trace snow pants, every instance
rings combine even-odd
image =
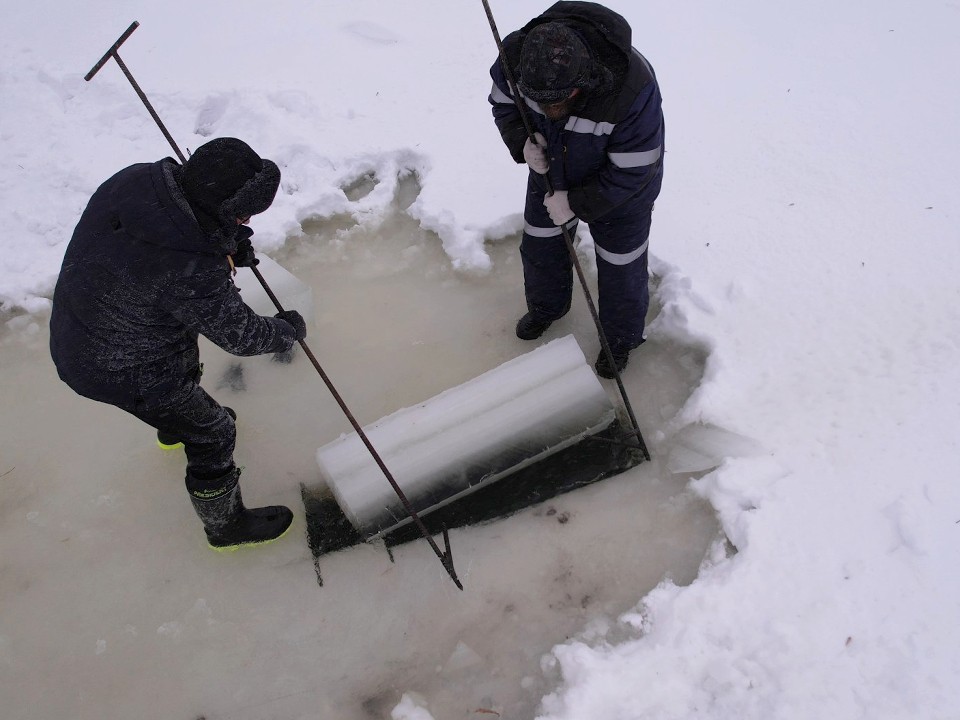
[[[219,403],[206,393],[198,384],[194,384],[191,391],[171,403],[154,409],[134,408],[122,408],[147,424],[166,434],[175,436],[183,442],[187,460],[187,475],[196,479],[208,479],[221,476],[234,467],[233,456],[236,440],[236,430],[234,420]]]
[[[602,328],[614,353],[633,349],[644,341],[645,318],[649,304],[647,248],[652,216],[652,204],[629,202],[610,214],[589,224],[594,243],[598,269],[599,315]],[[520,249],[523,267],[527,310],[537,318],[552,321],[564,315],[570,308],[573,284],[572,262],[560,227],[555,226],[543,204],[545,192],[531,171],[528,183],[524,215],[524,229]],[[575,218],[566,225],[573,235],[579,221]]]

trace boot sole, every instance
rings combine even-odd
[[[266,545],[281,539],[288,533],[293,526],[294,522],[292,520],[289,526],[279,535],[273,538],[262,540],[252,540],[230,545],[218,546],[208,543],[208,547],[213,550],[219,552],[231,552],[239,550],[243,548]]]
[[[515,329],[515,333],[518,339],[529,341],[540,338],[551,326],[556,321],[549,321],[537,332],[535,334],[527,332],[528,333],[521,333],[519,328]]]

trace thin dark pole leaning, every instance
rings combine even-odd
[[[422,521],[399,486],[376,450],[310,349],[303,340],[298,340],[299,344],[313,365],[372,457],[389,482],[409,515],[442,563],[450,576],[459,589],[464,590],[457,576],[453,564],[447,529],[443,528],[445,551],[441,551]],[[284,312],[282,305],[270,288],[256,266],[251,266],[251,269],[278,310]]]
[[[458,578],[453,564],[449,538],[445,527],[442,532],[446,551],[441,551],[428,530],[393,477],[380,456],[304,340],[298,342],[358,435],[394,490],[411,519],[417,526],[424,538],[441,561],[442,565],[458,588],[463,591],[463,586]],[[116,61],[146,107],[182,163],[187,160],[162,122],[145,95],[117,53],[117,49],[140,25],[135,20],[84,78],[89,82],[111,57]],[[284,312],[282,305],[256,266],[252,266],[251,269],[264,290],[279,312]]]
[[[90,81],[112,56],[144,104],[146,108],[173,149],[182,163],[186,162],[186,158],[176,144],[157,113],[117,52],[120,46],[139,26],[139,22],[135,20],[113,45],[84,77],[85,81]]]
[[[614,360],[611,348],[602,327],[596,307],[589,289],[568,228],[563,223],[560,228],[592,317],[596,326],[604,353],[614,373],[615,379],[626,410],[633,426],[633,431],[638,441],[638,445],[646,460],[650,461],[650,455],[640,429],[621,377]],[[483,5],[498,49],[501,65],[530,142],[536,143],[535,133],[522,100],[488,1],[482,0]],[[543,175],[549,195],[554,191],[549,175]]]

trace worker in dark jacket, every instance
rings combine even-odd
[[[51,353],[61,379],[80,395],[117,406],[156,429],[162,446],[184,446],[187,459],[186,486],[212,547],[227,548],[272,540],[286,532],[293,515],[287,507],[244,508],[233,458],[236,435],[233,412],[220,405],[201,388],[198,335],[202,335],[233,355],[253,355],[288,351],[307,331],[300,313],[289,310],[274,317],[259,316],[243,302],[232,280],[233,267],[257,264],[250,238],[249,218],[271,206],[280,182],[279,168],[238,139],[221,137],[200,147],[182,167],[171,158],[127,167],[108,180],[92,195],[68,246],[54,294],[51,321]]]
[[[535,133],[531,142],[500,60],[490,69],[494,84],[489,98],[497,127],[514,160],[530,166],[521,249],[528,312],[517,323],[518,338],[532,341],[569,310],[572,290],[572,263],[559,226],[565,225],[573,235],[579,219],[589,223],[597,258],[600,320],[618,372],[626,366],[630,351],[644,341],[645,314],[649,305],[647,251],[652,209],[661,187],[664,133],[660,91],[652,67],[631,45],[631,28],[623,17],[600,5],[588,2],[559,2],[503,40],[508,65]],[[602,350],[595,367],[601,377],[614,377],[614,371]],[[544,175],[548,175],[555,192],[548,196]]]

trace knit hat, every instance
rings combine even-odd
[[[522,44],[518,87],[525,96],[538,103],[554,103],[564,100],[577,88],[588,88],[591,84],[591,75],[594,65],[589,48],[576,32],[562,23],[550,22],[535,26],[527,35]]]
[[[183,165],[181,183],[184,194],[202,228],[208,232],[235,227],[237,218],[244,218],[264,212],[272,203],[280,184],[280,171],[276,164],[269,160],[260,158],[248,145],[239,139],[226,137],[213,140],[199,147]]]

